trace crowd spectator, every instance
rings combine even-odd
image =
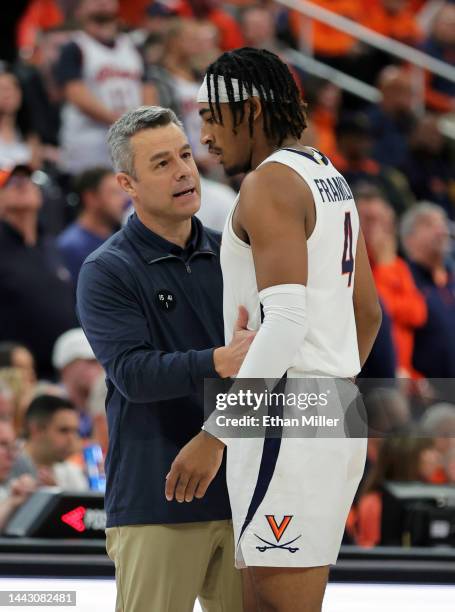
[[[86,257],[97,248],[120,227],[126,205],[125,195],[119,186],[111,169],[102,167],[97,167],[87,170],[77,177],[74,185],[79,201],[80,212],[76,220],[66,228],[58,238],[57,242],[59,250],[75,284],[82,264]]]
[[[77,7],[77,15],[82,29],[74,34],[71,41],[63,47],[55,69],[55,76],[63,91],[65,102],[62,112],[62,125],[60,137],[62,150],[61,167],[67,174],[74,175],[94,165],[110,165],[106,142],[108,128],[125,110],[156,101],[154,88],[143,82],[143,64],[140,56],[129,36],[119,32],[117,0],[80,0]]]
[[[383,301],[379,299],[382,315],[381,325],[374,344],[370,353],[359,375],[360,378],[371,379],[395,379],[397,371],[397,358],[392,333],[392,323],[388,312],[384,305]]]
[[[145,64],[145,79],[155,87],[160,103],[164,107],[170,108],[179,116],[181,116],[180,105],[177,93],[174,86],[173,75],[164,67],[164,60],[166,52],[166,46],[167,34],[157,33],[150,33],[144,42],[142,50]]]
[[[243,36],[245,40],[245,45],[250,47],[259,49],[264,48],[279,55],[283,49],[283,45],[276,35],[276,22],[273,7],[254,4],[244,8],[240,15],[240,22]]]
[[[442,5],[433,22],[429,36],[423,43],[422,50],[436,59],[446,62],[453,66],[455,63],[455,4],[452,2],[445,2]],[[455,112],[455,83],[439,76],[428,73],[427,78],[426,101],[429,108],[437,112],[446,113]]]
[[[38,481],[40,485],[57,486],[67,490],[76,490],[80,491],[88,489],[87,477],[79,466],[67,460],[80,449],[80,442],[78,434],[78,417],[76,409],[69,400],[52,395],[42,395],[35,398],[31,403],[25,415],[25,443],[10,472],[14,478],[25,474],[29,474]]]
[[[442,457],[442,464],[435,480],[437,482],[445,483],[449,481],[453,482],[454,473],[451,464],[453,461],[453,452],[455,448],[455,404],[441,402],[429,406],[421,418],[420,425],[423,432],[434,440],[435,447]]]
[[[244,46],[244,39],[239,25],[235,18],[222,8],[220,0],[182,0],[178,4],[178,13],[181,17],[188,18],[192,17],[200,21],[208,21],[215,25],[219,34],[219,46],[221,51],[227,51]]]
[[[427,378],[455,378],[455,277],[447,262],[450,242],[447,217],[443,209],[433,204],[421,203],[408,210],[401,220],[400,233],[403,246],[408,257],[416,285],[425,297],[428,315],[425,325],[416,330],[413,359],[413,367]]]
[[[371,107],[368,112],[374,143],[371,156],[380,164],[395,167],[401,167],[407,160],[408,156],[409,138],[415,125],[416,119],[413,111],[415,97],[410,73],[401,68],[394,66],[388,66],[380,74],[378,80],[378,87],[382,95],[381,103]]]
[[[0,341],[13,341],[26,345],[35,357],[38,377],[52,378],[51,350],[56,339],[63,331],[76,326],[73,289],[70,274],[63,264],[53,239],[42,234],[37,220],[42,203],[41,191],[32,180],[30,167],[17,166],[11,170],[0,171],[0,295]]]
[[[0,380],[0,420],[4,420],[8,421],[13,422],[14,418],[14,411],[13,394],[9,387],[5,383]]]
[[[417,432],[411,432],[403,435],[393,434],[384,439],[379,450],[377,461],[374,465],[363,486],[356,509],[356,544],[367,547],[374,546],[381,543],[382,491],[382,487],[385,481],[412,481],[431,482],[435,472],[440,467],[441,459],[431,438],[423,437]]]
[[[6,420],[0,419],[0,534],[3,530],[16,511],[28,498],[36,489],[36,482],[29,474],[24,474],[17,478],[12,478],[11,474],[15,458],[17,454],[18,446],[14,430],[12,424]]]
[[[36,168],[40,166],[40,145],[39,140],[29,127],[29,118],[26,113],[21,112],[23,99],[21,87],[15,75],[0,65],[0,168],[21,164],[29,164]]]
[[[164,67],[171,76],[172,84],[186,133],[192,148],[194,157],[199,163],[206,164],[212,163],[206,148],[200,142],[200,121],[198,104],[196,100],[201,82],[201,75],[195,70],[194,57],[198,51],[199,33],[202,25],[193,19],[180,19],[175,22],[168,32],[165,45],[164,62]]]
[[[22,88],[24,100],[24,107],[32,129],[38,136],[42,144],[42,159],[56,164],[59,158],[58,148],[59,144],[60,116],[63,97],[54,77],[53,68],[60,54],[61,49],[69,40],[73,32],[72,27],[68,24],[63,24],[41,32],[37,38],[33,56],[26,61],[15,62],[14,72],[18,78]]]
[[[103,371],[96,379],[91,389],[87,403],[88,411],[92,425],[92,438],[101,448],[104,457],[106,457],[108,448],[109,436],[106,409],[106,405],[107,389],[105,372]]]
[[[79,431],[83,438],[90,436],[92,424],[88,408],[88,401],[94,385],[103,371],[101,365],[96,361],[95,356],[81,328],[74,328],[61,335],[57,340],[54,347],[52,357],[53,365],[58,374],[66,395],[77,410],[80,422]]]
[[[413,370],[412,363],[415,330],[425,324],[427,315],[427,310],[424,298],[415,285],[412,274],[406,262],[398,254],[398,249],[395,220],[395,214],[389,204],[376,191],[364,192],[358,192],[357,201],[360,221],[372,267],[373,274],[378,292],[386,307],[392,323],[392,330],[398,365],[398,375],[404,377],[416,376]]]
[[[276,15],[276,10],[273,5],[265,6],[254,4],[244,8],[240,13],[240,22],[246,46],[259,49],[266,49],[280,56],[282,60],[288,63],[288,66],[297,84],[303,93],[303,83],[305,75],[301,69],[289,63],[284,55],[286,51],[286,46],[282,40],[278,37]]]
[[[142,31],[146,36],[151,34],[165,36],[172,25],[173,20],[178,17],[177,6],[176,4],[166,2],[166,1],[155,0],[147,6],[141,22]]]
[[[427,200],[439,205],[445,210],[450,219],[455,220],[455,176],[452,156],[448,142],[439,129],[437,117],[433,114],[426,114],[419,118],[415,127],[409,138],[409,151],[406,163],[401,167],[409,182],[410,187],[417,200]]]
[[[377,463],[379,451],[385,437],[397,431],[403,430],[411,425],[413,416],[410,404],[405,394],[396,386],[391,386],[387,380],[368,379],[370,380],[360,380],[359,389],[362,394],[368,422],[368,442],[365,475],[369,474],[373,466]]]
[[[309,46],[320,60],[344,71],[352,72],[353,64],[357,63],[362,51],[361,45],[351,36],[341,31],[331,27],[320,21],[307,18],[297,11],[292,11],[290,17],[290,25],[299,46],[304,48]],[[313,2],[322,8],[328,9],[339,15],[357,22],[362,22],[363,16],[363,8],[362,3],[356,0],[315,0]]]
[[[313,79],[305,82],[305,100],[308,105],[308,112],[312,129],[314,130],[314,139],[312,144],[318,149],[322,151],[331,159],[335,158],[337,151],[337,144],[335,130],[341,102],[341,91],[339,87],[330,81],[319,79]]]
[[[30,0],[26,10],[21,19],[18,25],[17,32],[17,45],[20,51],[22,58],[31,58],[37,46],[39,37],[42,31],[58,26],[63,22],[64,16],[57,0]]]
[[[10,342],[4,341],[0,343],[0,368],[16,368],[21,371],[25,382],[32,386],[36,383],[37,379],[34,357],[28,348],[15,342]]]
[[[21,369],[13,367],[4,367],[0,369],[0,386],[3,390],[4,403],[3,406],[6,416],[11,419],[14,428],[17,435],[21,435],[23,428],[23,416],[30,402],[35,389],[36,385],[31,386],[26,380]]]
[[[363,0],[363,4],[365,9],[365,18],[363,24],[378,33],[408,45],[415,46],[420,42],[422,35],[410,0]]]
[[[338,149],[332,160],[334,164],[347,180],[352,189],[357,189],[359,185],[368,184],[376,186],[398,214],[400,214],[415,202],[404,175],[393,167],[381,164],[372,158],[372,152],[374,141],[371,123],[365,114],[357,112],[342,115],[336,126],[336,132]]]

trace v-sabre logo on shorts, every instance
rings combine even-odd
[[[289,546],[301,538],[301,535],[285,543],[280,544],[280,541],[290,522],[294,515],[285,515],[279,525],[275,519],[275,515],[265,515],[265,516],[277,542],[276,544],[266,540],[255,534],[254,535],[264,544],[256,547],[261,553],[272,549],[278,549],[287,550],[291,553],[294,553],[300,549],[294,546]]]

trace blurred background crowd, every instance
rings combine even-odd
[[[107,448],[104,375],[77,321],[74,307],[76,278],[84,258],[123,224],[131,207],[116,182],[106,150],[107,129],[124,111],[146,103],[172,107],[183,122],[202,176],[201,221],[220,231],[242,178],[228,180],[200,143],[196,94],[206,67],[223,51],[243,46],[271,49],[287,61],[307,103],[309,124],[302,141],[323,151],[347,179],[356,197],[360,218],[383,310],[383,322],[375,347],[360,376],[368,382],[365,400],[371,433],[366,474],[347,526],[346,541],[370,547],[381,542],[381,487],[385,480],[455,483],[455,82],[431,71],[416,68],[384,49],[373,48],[352,36],[306,16],[282,0],[15,0],[0,22],[0,532],[17,509],[37,487],[56,484],[66,489],[103,489],[102,458]],[[441,0],[313,0],[313,4],[349,19],[393,41],[404,43],[452,67],[455,63],[455,3]],[[369,86],[367,97],[342,84],[351,79]]]

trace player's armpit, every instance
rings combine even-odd
[[[356,252],[354,281],[353,300],[358,342],[360,362],[361,366],[363,366],[372,348],[381,324],[382,314],[372,273],[362,232],[359,229],[359,234]]]
[[[314,205],[311,191],[304,181],[293,171],[282,164],[268,163],[246,177],[242,185],[236,217],[243,230],[248,234],[254,261],[258,290],[260,291],[268,287],[285,284],[299,284],[306,285],[308,273],[307,241],[305,226],[305,210]]]

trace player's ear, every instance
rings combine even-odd
[[[132,177],[128,174],[123,172],[116,173],[116,178],[119,185],[130,197],[134,197],[136,195],[136,191],[132,181]]]
[[[256,121],[262,114],[262,103],[259,97],[254,96],[249,99],[250,109],[250,117],[252,114],[253,120],[254,121]]]

